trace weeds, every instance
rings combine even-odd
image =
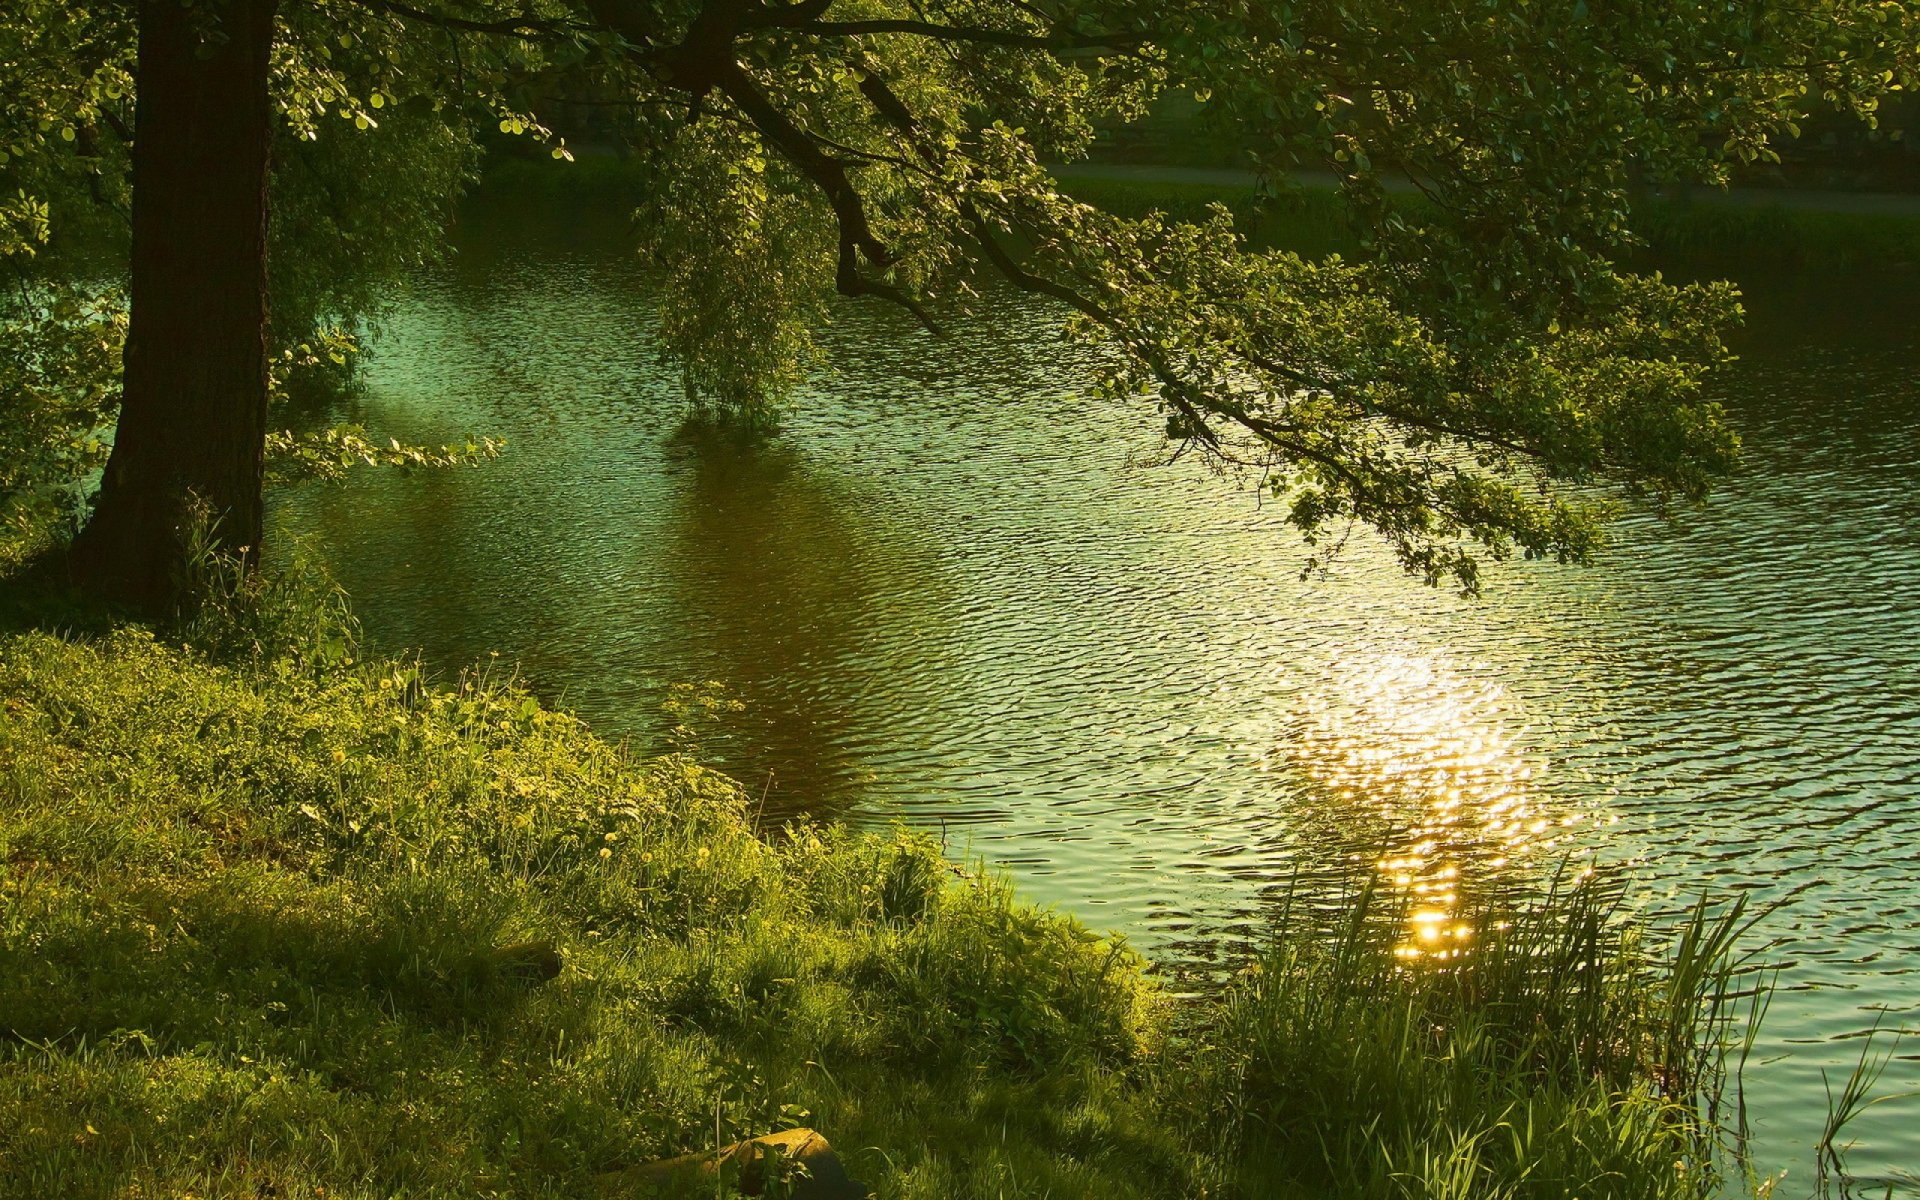
[[[360,646],[360,629],[344,590],[298,551],[289,570],[260,571],[219,544],[203,508],[185,530],[185,576],[175,590],[184,600],[168,631],[219,662],[242,662],[257,667],[275,665],[322,672],[351,664]]]
[[[1847,1127],[1869,1107],[1902,1097],[1889,1094],[1874,1095],[1874,1090],[1894,1054],[1894,1047],[1875,1055],[1880,1028],[1877,1023],[1864,1039],[1859,1058],[1836,1095],[1824,1070],[1821,1075],[1826,1088],[1828,1114],[1815,1147],[1815,1195],[1823,1199],[1836,1194],[1844,1196],[1853,1194],[1845,1164],[1845,1154],[1850,1145],[1841,1140]],[[1895,1033],[1896,1044],[1901,1034]]]

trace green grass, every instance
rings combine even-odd
[[[1920,218],[1890,214],[1818,212],[1772,207],[1747,208],[1711,204],[1650,201],[1635,208],[1636,229],[1647,240],[1655,256],[1734,260],[1762,259],[1770,263],[1827,268],[1870,268],[1920,265]]]
[[[1405,914],[1368,900],[1330,934],[1287,920],[1271,954],[1236,985],[1176,1006],[1125,946],[1018,901],[1001,879],[944,860],[924,836],[808,827],[761,829],[739,787],[685,757],[639,758],[485,670],[442,688],[404,661],[361,661],[338,594],[301,576],[242,588],[170,632],[115,623],[32,589],[0,643],[0,1197],[598,1196],[622,1168],[736,1136],[810,1122],[883,1197],[1707,1196],[1732,922],[1701,917],[1661,951],[1592,884],[1537,902],[1487,901],[1473,952],[1445,963],[1411,963],[1394,952]],[[536,969],[548,946],[565,965],[550,981]]]
[[[1920,265],[1920,218],[1893,214],[1832,213],[1772,207],[1749,207],[1643,198],[1633,206],[1635,228],[1655,261],[1682,259],[1733,264],[1753,260],[1775,265],[1827,268]],[[1259,200],[1250,187],[1180,181],[1092,178],[1069,174],[1060,185],[1067,194],[1103,210],[1134,218],[1156,210],[1182,220],[1200,220],[1212,204],[1226,205],[1255,245],[1291,250],[1314,258],[1333,252],[1352,254],[1359,247],[1336,192],[1308,187]],[[585,154],[575,163],[498,156],[489,161],[478,198],[547,204],[606,215],[628,213],[638,207],[649,184],[640,160]],[[1423,200],[1402,196],[1395,203],[1416,210]]]
[[[1646,242],[1646,255],[1656,261],[1693,260],[1736,266],[1746,262],[1825,268],[1920,266],[1920,218],[1893,214],[1834,213],[1776,207],[1744,207],[1643,198],[1633,208],[1635,230]],[[1062,185],[1067,194],[1104,210],[1133,218],[1155,210],[1182,220],[1198,220],[1212,204],[1226,205],[1252,243],[1317,256],[1332,252],[1352,254],[1358,247],[1336,192],[1304,188],[1259,202],[1250,188],[1187,182],[1069,177]],[[1423,201],[1400,196],[1395,203],[1416,210]]]
[[[641,762],[507,685],[477,678],[441,691],[392,661],[321,669],[287,656],[218,665],[126,626],[89,639],[22,632],[0,644],[0,1029],[0,1193],[10,1196],[225,1195],[590,1195],[598,1173],[707,1143],[718,1118],[728,1135],[778,1128],[802,1108],[850,1148],[858,1170],[900,1195],[990,1194],[995,1179],[1017,1173],[1056,1189],[1078,1178],[1111,1195],[1135,1195],[1134,1170],[1162,1170],[1153,1136],[1077,1120],[1075,1110],[1149,1049],[1157,1003],[1132,954],[1064,919],[1017,906],[999,881],[949,867],[923,837],[802,829],[757,836],[738,788],[683,758]],[[528,941],[553,944],[568,964],[559,979],[536,987],[491,952]],[[1022,1114],[1008,1148],[990,1145],[1008,1112]]]
[[[1648,951],[1642,925],[1621,917],[1617,884],[1589,875],[1524,903],[1497,897],[1473,904],[1460,924],[1478,930],[1466,952],[1410,970],[1407,908],[1363,889],[1331,931],[1291,930],[1214,1018],[1190,1084],[1202,1109],[1231,1111],[1233,1178],[1246,1195],[1439,1198],[1694,1197],[1712,1193],[1722,1175],[1744,1179],[1718,1110],[1748,999],[1734,986],[1742,908],[1697,906],[1664,951]]]

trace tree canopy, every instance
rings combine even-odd
[[[1175,1],[1099,0],[285,0],[274,45],[276,307],[292,340],[371,305],[381,283],[423,252],[484,126],[570,154],[556,128],[589,123],[648,164],[642,247],[661,275],[663,344],[698,400],[740,410],[777,400],[804,378],[834,294],[897,306],[932,328],[996,279],[1060,302],[1071,334],[1104,346],[1102,387],[1157,407],[1175,444],[1260,470],[1310,538],[1359,522],[1381,530],[1409,570],[1474,588],[1483,556],[1589,557],[1616,484],[1663,499],[1696,497],[1734,461],[1736,441],[1702,386],[1739,311],[1731,287],[1677,284],[1620,266],[1634,248],[1630,190],[1639,181],[1726,180],[1733,165],[1763,158],[1814,104],[1873,120],[1882,101],[1915,83],[1920,7],[1897,0],[1435,0]],[[58,4],[18,0],[0,26],[0,135],[10,259],[32,250],[40,199],[76,193],[109,207],[123,197],[136,20],[196,21],[197,36],[217,42],[229,1]],[[1320,260],[1250,245],[1223,211],[1200,223],[1112,216],[1063,195],[1048,165],[1086,155],[1101,128],[1136,120],[1168,90],[1200,97],[1275,187],[1304,166],[1334,172],[1361,250]],[[1385,183],[1404,177],[1420,200],[1396,202]]]

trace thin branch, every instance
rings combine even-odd
[[[833,209],[840,238],[835,288],[848,297],[871,296],[889,301],[910,312],[933,333],[942,332],[927,310],[905,290],[861,273],[860,260],[863,255],[873,266],[884,270],[896,261],[891,251],[870,227],[862,198],[847,176],[845,166],[821,150],[805,132],[781,111],[736,62],[729,60],[718,69],[717,86],[750,119],[763,136],[819,188]]]
[[[801,33],[823,37],[849,37],[875,34],[896,33],[936,40],[1053,51],[1069,49],[1100,49],[1123,50],[1136,48],[1143,39],[1129,35],[1090,35],[1065,32],[1040,34],[978,26],[956,26],[911,19],[871,19],[856,21],[827,22],[821,21],[787,27]]]
[[[490,21],[482,21],[419,9],[398,0],[352,0],[365,7],[404,19],[451,30],[492,35],[525,37],[529,35],[554,36],[593,31],[594,26],[548,18],[526,13]]]
[[[805,134],[819,145],[860,162],[848,162],[843,165],[883,164],[933,177],[926,169],[898,155],[879,153],[862,149],[809,129],[804,129]]]
[[[1103,326],[1142,360],[1163,386],[1162,398],[1190,420],[1194,435],[1212,450],[1218,450],[1218,437],[1205,417],[1215,406],[1193,395],[1191,385],[1156,351],[1127,336],[1122,320],[1097,302],[1070,287],[1025,269],[1000,245],[993,229],[970,203],[963,210],[978,243],[991,264],[1018,289],[1058,300]]]

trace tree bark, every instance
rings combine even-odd
[[[269,66],[276,0],[232,0],[186,7],[177,0],[140,0],[133,181],[130,322],[124,357],[123,399],[115,440],[92,518],[71,548],[75,582],[106,598],[151,611],[167,609],[181,597],[189,528],[197,509],[205,512],[215,544],[255,562],[261,544],[263,457],[267,402],[267,196],[271,117]]]

